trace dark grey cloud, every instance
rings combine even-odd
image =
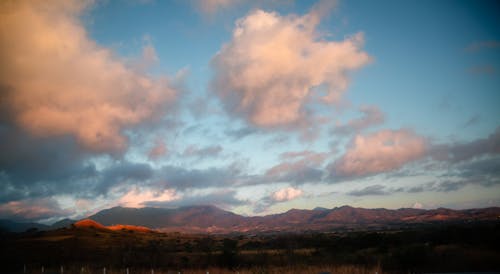
[[[372,186],[368,186],[362,189],[350,191],[351,192],[347,192],[348,195],[355,196],[361,196],[380,195],[388,195],[391,193],[387,191],[385,186],[379,185],[370,185]]]
[[[169,188],[173,188],[181,190],[193,188],[222,187],[228,187],[237,184],[240,176],[243,173],[237,165],[231,165],[227,167],[215,167],[204,169],[189,169],[177,166],[164,166],[157,171],[157,180],[159,180],[158,186]]]
[[[469,142],[463,143],[445,144],[435,145],[430,149],[429,154],[434,160],[442,161],[446,161],[450,162],[455,163],[462,161],[469,160],[479,156],[486,155],[491,155],[500,154],[500,128],[497,128],[494,133],[490,134],[487,138],[479,139]]]
[[[25,198],[32,198],[72,192],[77,188],[81,187],[73,182],[96,175],[96,170],[93,164],[86,161],[89,154],[80,149],[74,138],[70,137],[36,138],[13,126],[6,124],[0,124],[0,173],[0,203]]]
[[[147,182],[153,178],[155,174],[155,170],[148,164],[144,163],[135,163],[127,161],[120,161],[113,164],[109,167],[99,172],[100,173],[96,176],[95,191],[97,193],[107,193],[109,189],[113,186],[117,184],[128,184],[143,183]]]
[[[363,106],[358,109],[362,113],[362,117],[354,119],[349,121],[345,124],[338,125],[333,128],[332,133],[340,135],[349,135],[358,133],[367,128],[384,123],[385,119],[385,115],[378,107],[374,106]]]

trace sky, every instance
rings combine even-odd
[[[346,205],[369,208],[468,208],[500,206],[500,22],[498,1],[391,1],[206,0],[40,1],[23,1],[0,2],[0,206],[0,219],[49,223],[64,218],[81,218],[110,207],[174,207],[196,205],[212,205],[247,216],[281,213],[291,209],[331,208]]]

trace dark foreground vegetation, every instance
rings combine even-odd
[[[107,267],[107,273],[124,273],[124,269],[129,268],[130,273],[151,273],[151,268],[157,273],[206,273],[207,269],[211,273],[306,273],[335,272],[342,273],[407,272],[454,272],[477,271],[500,271],[500,222],[487,222],[481,223],[409,228],[402,230],[318,233],[282,234],[195,235],[189,234],[146,232],[128,230],[114,231],[92,228],[67,228],[51,231],[38,231],[34,230],[19,234],[3,233],[0,242],[0,264],[4,273],[22,273],[25,265],[28,273],[40,273],[42,265],[46,273],[59,271],[62,265],[65,269],[65,273],[103,273],[103,268]]]

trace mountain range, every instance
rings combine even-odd
[[[172,209],[147,207],[139,208],[115,207],[103,210],[87,218],[106,226],[126,225],[146,227],[152,229],[165,232],[220,233],[294,232],[313,231],[364,230],[372,230],[441,223],[485,221],[491,221],[500,220],[500,207],[495,207],[476,209],[456,210],[441,208],[431,210],[407,208],[393,210],[381,208],[374,209],[356,208],[348,206],[336,207],[331,209],[323,208],[317,208],[309,210],[292,209],[283,213],[264,216],[243,216],[212,206],[191,206]],[[18,223],[0,219],[0,228],[7,231],[20,232],[30,228],[35,228],[39,230],[49,230],[69,226],[77,221],[66,219],[49,226],[35,223]]]

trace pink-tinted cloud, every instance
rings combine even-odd
[[[148,155],[150,159],[156,159],[167,154],[167,148],[165,144],[162,140],[157,140],[154,145],[149,152]]]
[[[476,52],[483,49],[496,49],[500,48],[500,41],[490,40],[492,41],[481,41],[472,43],[465,49],[468,51],[472,52]]]
[[[5,218],[19,220],[37,220],[44,219],[56,216],[63,216],[71,214],[69,211],[61,209],[59,205],[55,200],[48,198],[44,198],[42,199],[33,199],[17,201],[12,201],[4,204],[0,204],[0,218]]]
[[[10,114],[18,125],[37,136],[50,136],[73,135],[82,146],[93,151],[106,152],[123,151],[127,145],[127,140],[123,133],[124,129],[159,117],[167,111],[177,94],[168,84],[166,79],[153,79],[130,68],[111,51],[96,44],[89,36],[78,18],[89,5],[90,1],[9,1],[0,4],[0,57],[2,64],[0,71],[0,84],[4,89],[0,108]],[[155,57],[154,49],[146,47],[145,56],[150,59]]]
[[[221,99],[230,113],[239,115],[252,125],[267,128],[301,128],[316,116],[305,108],[310,103],[319,102],[330,104],[338,102],[348,86],[348,74],[370,62],[370,56],[361,49],[364,40],[362,32],[340,41],[329,41],[315,29],[325,11],[315,7],[308,14],[301,16],[294,15],[282,16],[274,12],[256,10],[237,21],[231,41],[223,46],[213,60],[215,75],[213,86],[214,91]],[[320,91],[314,90],[319,87]]]
[[[241,2],[241,0],[196,0],[198,7],[202,12],[210,15],[213,14],[222,9],[225,9]]]
[[[300,189],[292,187],[288,187],[279,190],[271,194],[271,199],[275,202],[283,202],[293,200],[298,198],[302,196],[304,192]]]
[[[385,121],[385,116],[383,112],[379,108],[375,106],[362,106],[359,110],[363,115],[362,117],[351,120],[344,124],[337,125],[333,130],[333,133],[338,134],[346,135],[350,134],[357,133],[369,127],[381,124]]]
[[[420,136],[409,130],[401,129],[403,130],[383,130],[367,135],[357,135],[351,142],[350,146],[342,157],[334,162],[331,166],[332,171],[335,176],[346,177],[364,176],[398,169],[407,163],[417,160],[425,156],[427,149],[427,142],[425,138]]]

